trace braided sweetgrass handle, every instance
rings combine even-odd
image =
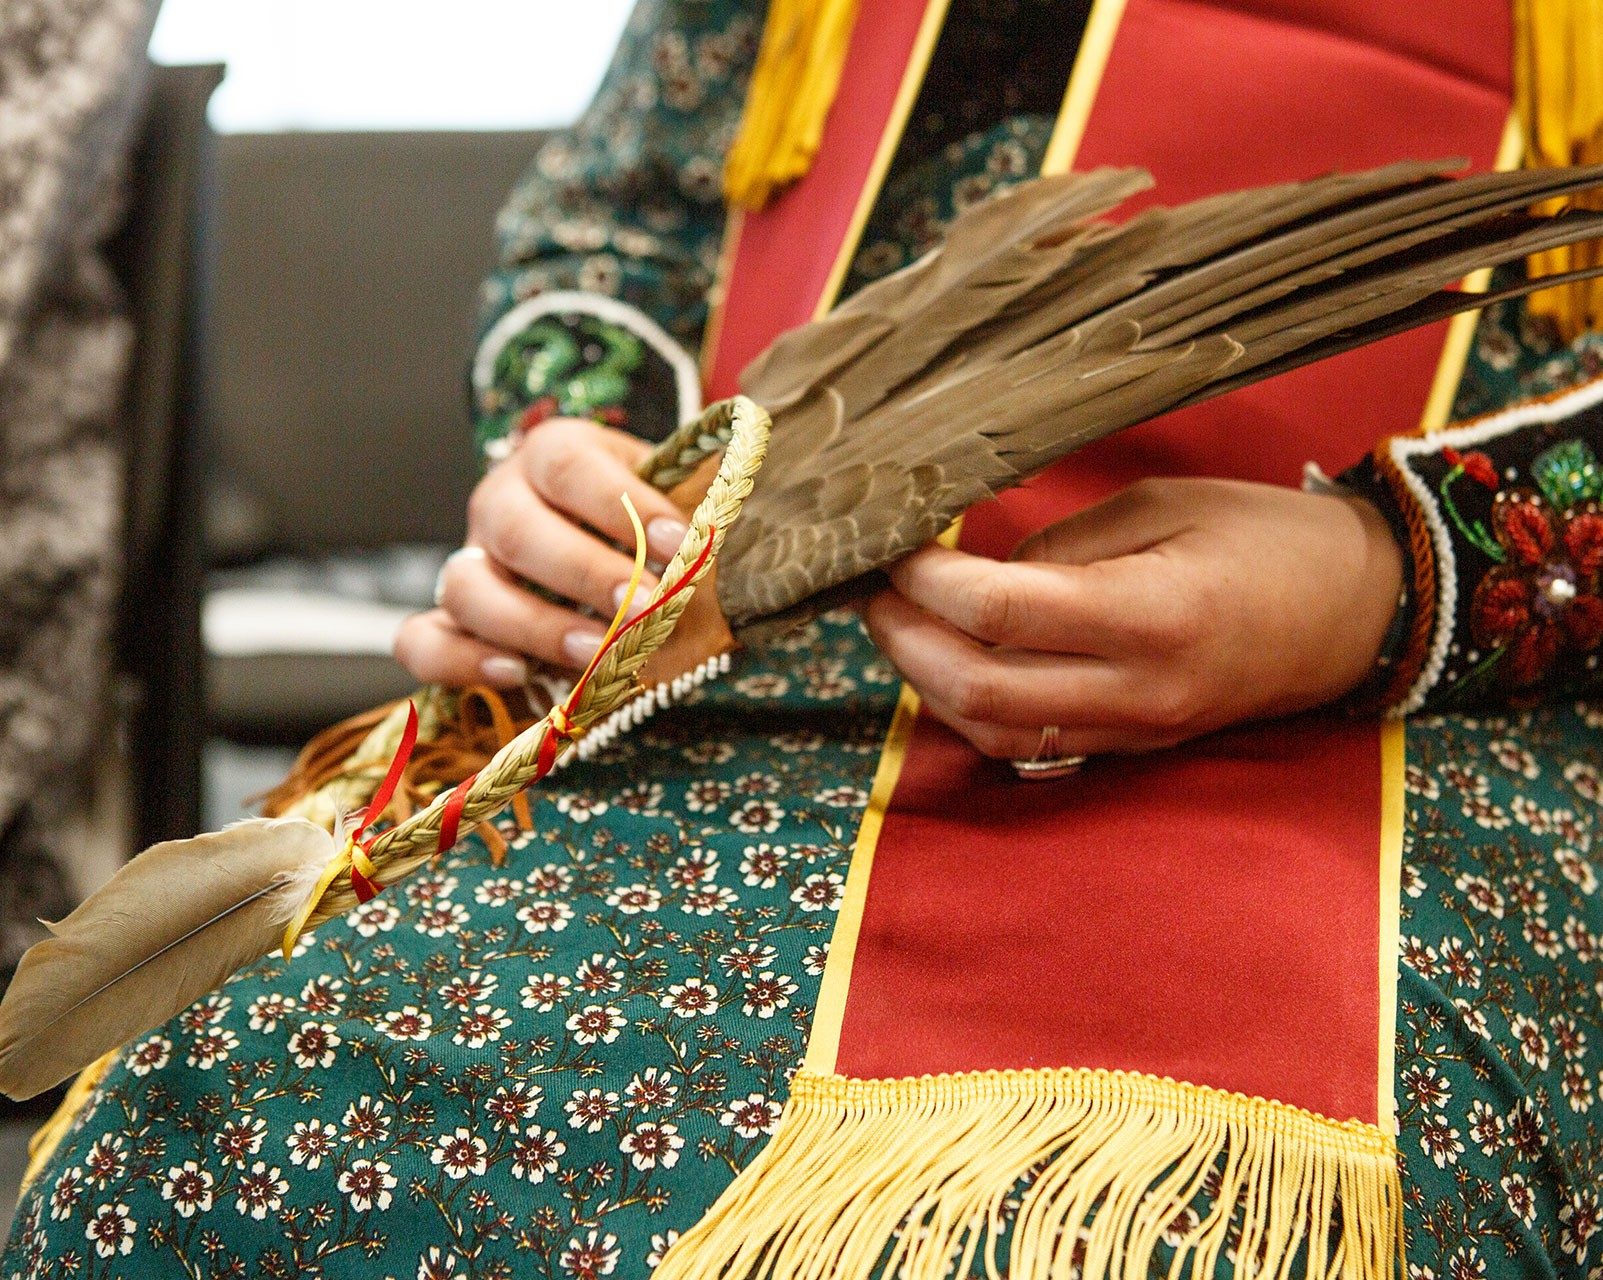
[[[689,519],[689,531],[647,603],[655,603],[697,561],[710,538],[712,551],[690,582],[660,609],[623,634],[598,665],[572,712],[572,724],[581,731],[603,718],[639,690],[637,672],[668,637],[738,514],[765,456],[771,423],[767,411],[743,396],[713,404],[662,442],[641,468],[641,475],[662,489],[670,488],[690,476],[702,462],[722,448],[724,454],[709,490]],[[499,812],[535,775],[544,739],[552,730],[549,718],[536,723],[508,743],[480,770],[467,794],[460,820],[465,827]],[[382,887],[396,882],[436,854],[448,792],[442,792],[425,808],[378,837],[367,852],[378,871],[369,878]],[[307,928],[350,911],[358,903],[350,884],[338,881],[330,886],[308,920]]]
[[[706,459],[730,447],[739,414],[752,410],[767,420],[766,412],[744,396],[716,402],[695,418],[688,420],[657,445],[639,469],[638,475],[665,492],[688,479]]]

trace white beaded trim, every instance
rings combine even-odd
[[[732,655],[727,651],[707,659],[693,670],[638,694],[588,730],[556,763],[559,770],[576,760],[587,761],[612,744],[619,736],[653,716],[656,712],[676,704],[709,681],[730,672]]]
[[[1466,425],[1417,436],[1398,436],[1388,442],[1389,453],[1427,525],[1435,551],[1437,592],[1435,629],[1427,659],[1416,682],[1392,714],[1401,717],[1419,709],[1440,680],[1452,645],[1456,617],[1458,584],[1451,534],[1428,487],[1408,465],[1409,459],[1449,447],[1465,450],[1520,428],[1569,417],[1603,401],[1603,378],[1554,399],[1524,403]]]

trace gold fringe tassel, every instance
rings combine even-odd
[[[746,210],[762,209],[777,188],[801,178],[811,166],[821,141],[824,124],[838,89],[859,0],[773,0],[765,25],[739,131],[726,160],[724,187],[728,202]]]
[[[1528,167],[1591,164],[1603,161],[1603,0],[1514,0],[1514,79],[1516,112],[1524,134]],[[1532,314],[1551,318],[1567,343],[1585,332],[1603,329],[1603,280],[1588,280],[1533,294],[1527,304]],[[1603,246],[1592,242],[1533,255],[1529,265],[1533,277],[1603,265]],[[1603,193],[1592,192],[1570,199],[1572,207],[1603,209]],[[1538,210],[1552,213],[1562,202],[1552,202]]]
[[[1374,1125],[1333,1121],[1296,1107],[1152,1076],[1101,1070],[1063,1069],[973,1073],[878,1080],[799,1072],[775,1137],[702,1219],[671,1248],[652,1280],[891,1280],[939,1280],[969,1276],[977,1262],[987,1277],[1015,1280],[1145,1280],[1161,1246],[1175,1251],[1168,1275],[1211,1279],[1222,1256],[1233,1257],[1240,1277],[1391,1280],[1400,1260],[1402,1199],[1395,1143]],[[1009,1218],[1013,1219],[1007,1259],[995,1256]]]

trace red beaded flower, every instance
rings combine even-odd
[[[1516,690],[1539,683],[1563,652],[1587,653],[1603,642],[1603,598],[1599,594],[1599,572],[1603,567],[1603,513],[1591,502],[1556,511],[1542,496],[1528,489],[1499,492],[1492,509],[1492,534],[1503,555],[1476,587],[1470,606],[1471,633],[1477,645],[1505,653],[1501,668],[1503,681]]]
[[[1451,447],[1443,447],[1442,457],[1452,466],[1459,468],[1472,479],[1489,489],[1495,491],[1501,486],[1495,465],[1486,453],[1479,451],[1463,454]]]

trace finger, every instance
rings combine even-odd
[[[393,645],[393,653],[397,661],[420,681],[458,687],[486,683],[498,688],[512,688],[524,684],[528,674],[527,662],[521,657],[463,632],[441,608],[411,616],[401,625]]]
[[[1129,556],[1084,566],[1025,562],[1003,563],[932,544],[890,567],[891,582],[906,598],[974,638],[987,643],[1055,653],[1111,656],[1127,651],[1149,623],[1167,611],[1153,557]]]
[[[671,558],[688,531],[684,516],[665,494],[639,477],[623,455],[626,448],[593,424],[563,419],[544,423],[527,434],[517,458],[532,488],[551,506],[631,549],[635,535],[621,498],[626,493],[633,502],[646,529],[648,548],[654,559],[664,562]]]
[[[971,722],[1036,729],[1046,723],[1071,723],[1123,728],[1139,716],[1139,695],[1119,666],[1102,659],[987,647],[892,591],[872,599],[865,613],[870,633],[893,664],[921,693],[946,705],[956,715]]]
[[[507,570],[552,591],[562,597],[610,616],[633,571],[633,560],[576,525],[546,505],[516,473],[502,473],[493,485],[488,478],[475,492],[469,508],[469,541],[481,546]],[[642,579],[643,589],[654,585],[654,579]]]
[[[1026,728],[975,721],[961,715],[937,696],[921,696],[921,706],[935,718],[964,738],[983,755],[997,760],[1030,760],[1038,757],[1043,735],[1041,727]],[[1059,725],[1055,757],[1124,754],[1156,749],[1171,744],[1156,735],[1137,729],[1115,729],[1070,724]]]
[[[511,580],[486,557],[458,554],[451,556],[441,574],[439,602],[458,628],[481,640],[514,653],[529,655],[556,666],[582,669],[593,656],[605,632],[599,623],[545,600]]]
[[[625,430],[588,422],[596,428],[603,448],[634,471],[642,465],[655,446]]]
[[[1014,552],[1011,559],[1081,565],[1145,552],[1188,526],[1187,504],[1176,500],[1177,490],[1183,494],[1184,481],[1140,481],[1085,509],[1064,518],[1024,540]]]

